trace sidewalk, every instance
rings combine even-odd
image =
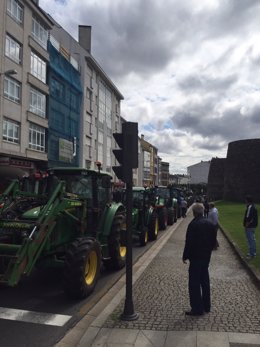
[[[173,226],[162,232],[164,234],[138,261],[134,266],[133,273],[133,298],[135,310],[139,315],[138,320],[128,322],[120,320],[120,316],[123,311],[125,295],[125,275],[120,279],[100,301],[55,347],[94,347],[98,346],[121,347],[181,347],[202,347],[206,346],[221,347],[260,347],[260,308],[259,291],[248,274],[245,268],[239,261],[232,248],[222,233],[218,233],[220,248],[213,252],[210,268],[212,303],[212,312],[200,317],[186,317],[183,312],[189,309],[188,286],[188,266],[182,263],[182,254],[187,226],[192,217],[190,212],[186,219],[180,220]]]

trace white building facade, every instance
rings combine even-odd
[[[207,184],[208,182],[208,177],[210,165],[210,161],[202,161],[198,163],[187,167],[187,173],[189,177],[189,183],[192,184]]]

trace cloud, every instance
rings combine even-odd
[[[77,38],[78,25],[92,25],[92,54],[125,97],[122,103],[122,115],[126,120],[138,122],[139,133],[145,134],[145,139],[158,148],[159,154],[162,159],[170,162],[170,167],[173,172],[184,172],[188,166],[200,161],[226,155],[228,143],[240,139],[259,137],[260,109],[259,97],[260,74],[259,70],[260,60],[260,29],[259,25],[260,9],[260,0],[163,0],[110,0],[102,1],[92,0],[80,2],[76,0],[59,1],[55,0],[41,0],[40,5],[48,12],[72,35]]]

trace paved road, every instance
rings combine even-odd
[[[188,265],[183,264],[181,260],[187,224],[191,219],[191,213],[175,231],[166,244],[150,264],[134,285],[133,292],[135,311],[139,313],[139,320],[127,322],[117,319],[123,310],[123,301],[107,320],[103,327],[112,328],[118,328],[141,329],[163,331],[181,331],[186,330],[254,333],[260,333],[260,308],[259,291],[254,284],[223,235],[219,231],[218,238],[221,247],[213,253],[210,267],[212,302],[212,312],[201,317],[184,317],[184,311],[190,308],[189,304],[187,287]]]

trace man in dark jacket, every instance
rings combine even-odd
[[[199,203],[195,203],[192,208],[194,218],[188,226],[186,236],[185,246],[183,254],[183,260],[184,264],[189,259],[189,292],[191,311],[186,311],[185,315],[196,316],[202,315],[206,312],[210,312],[211,305],[210,292],[210,284],[208,268],[210,262],[211,254],[216,242],[215,226],[207,219],[203,217],[204,213],[204,209],[203,205]]]
[[[252,258],[256,257],[256,248],[255,229],[258,224],[258,213],[256,208],[254,204],[253,205],[253,200],[251,196],[247,196],[246,199],[246,203],[247,205],[244,217],[243,224],[245,228],[245,231],[248,243],[249,252],[247,256],[248,259],[252,259]]]

